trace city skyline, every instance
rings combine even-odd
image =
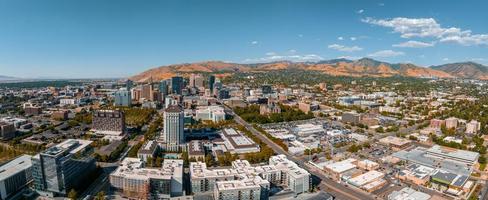
[[[484,10],[487,3],[482,1],[456,2],[445,4],[440,1],[414,1],[404,2],[382,1],[304,1],[269,1],[263,2],[253,1],[226,3],[219,1],[204,2],[188,1],[169,2],[147,1],[143,4],[132,1],[89,1],[77,2],[53,1],[49,3],[32,1],[28,4],[16,1],[1,2],[0,11],[0,63],[1,75],[28,78],[54,77],[59,78],[86,78],[127,77],[151,68],[164,65],[213,60],[240,63],[254,63],[284,60],[299,61],[314,61],[341,58],[355,59],[366,57],[388,62],[408,62],[423,66],[466,61],[488,64],[488,27],[484,21],[488,16]]]

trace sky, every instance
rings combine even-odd
[[[157,66],[212,60],[241,63],[267,62],[280,60],[303,61],[314,61],[338,58],[356,59],[366,57],[389,62],[408,62],[423,66],[465,61],[472,61],[488,65],[488,0],[461,1],[427,0],[393,1],[347,0],[275,0],[210,1],[194,0],[141,1],[131,0],[44,0],[0,0],[0,75],[28,78],[108,78],[127,77]]]

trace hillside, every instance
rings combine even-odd
[[[403,76],[412,77],[428,77],[453,78],[454,76],[446,72],[434,69],[421,67],[411,64],[392,64],[375,60],[368,58],[363,58],[355,61],[344,59],[327,60],[316,62],[300,62],[282,61],[266,63],[243,64],[231,63],[216,61],[179,64],[159,67],[148,70],[129,78],[135,81],[142,82],[148,81],[149,79],[158,80],[166,79],[178,74],[185,75],[189,73],[207,72],[210,73],[225,73],[229,74],[239,72],[250,72],[294,69],[318,71],[328,75],[339,76],[363,77],[361,76],[380,77]]]
[[[488,80],[488,67],[477,63],[471,62],[462,62],[458,63],[455,63],[447,64],[436,66],[432,66],[429,68],[433,69],[443,71],[453,76],[460,78],[478,79],[483,80]]]

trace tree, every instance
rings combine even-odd
[[[213,166],[213,159],[211,154],[207,154],[205,157],[205,162],[207,166]]]
[[[101,192],[98,192],[95,198],[95,200],[105,200],[105,192],[103,191],[99,191]]]
[[[78,194],[77,194],[76,190],[73,189],[72,188],[68,194],[68,198],[75,200],[76,199]]]

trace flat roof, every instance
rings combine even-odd
[[[1,166],[0,167],[0,181],[2,181],[18,173],[31,167],[32,165],[31,158],[33,157],[29,155],[23,155],[21,156],[16,158]]]
[[[374,170],[372,170],[365,173],[355,177],[348,180],[348,182],[355,186],[362,186],[366,184],[377,180],[378,179],[382,178],[384,175],[384,173]]]
[[[352,162],[356,162],[357,160],[353,158],[350,158],[348,159],[330,164],[324,166],[326,167],[326,168],[331,170],[337,173],[342,173],[349,170],[356,168],[356,165],[354,164],[352,164]]]
[[[476,162],[479,156],[479,153],[470,151],[456,149],[445,147],[443,147],[438,145],[434,145],[434,146],[426,150],[427,153],[435,154],[439,154],[451,157],[467,160],[474,162]]]

